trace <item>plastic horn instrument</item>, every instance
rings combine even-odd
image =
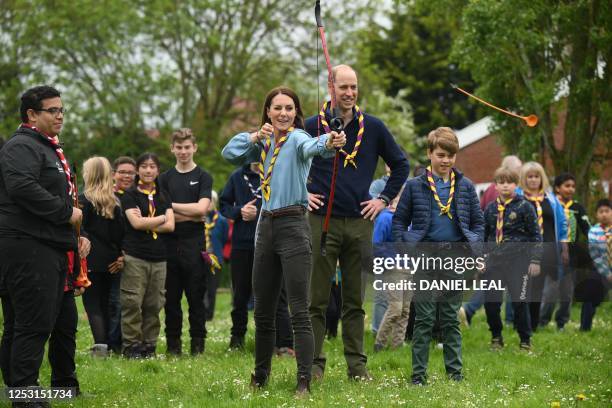
[[[533,114],[526,116],[522,116],[515,113],[498,107],[472,94],[457,86],[452,85],[453,88],[470,97],[490,107],[508,115],[521,119],[525,122],[527,126],[531,127],[535,127],[538,123],[538,117]]]

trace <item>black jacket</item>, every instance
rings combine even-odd
[[[542,245],[541,247],[542,237],[537,220],[537,215],[533,206],[522,196],[517,195],[506,206],[504,211],[503,238],[503,243],[535,243],[532,245],[503,245],[503,254],[514,254],[518,252],[522,252],[524,256],[531,256],[532,262],[539,262],[541,259]],[[484,211],[485,225],[485,242],[496,243],[497,218],[498,212],[497,201],[490,202]],[[495,249],[496,245],[491,243],[489,249]]]
[[[20,127],[0,151],[0,235],[6,237],[30,237],[61,250],[77,249],[76,235],[69,221],[72,214],[72,201],[68,194],[68,185],[64,171],[53,147],[42,135],[31,129]]]

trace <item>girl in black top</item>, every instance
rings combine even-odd
[[[166,254],[166,247],[160,235],[174,231],[174,218],[171,202],[161,190],[157,179],[160,167],[159,160],[154,153],[145,153],[136,160],[138,174],[135,180],[135,186],[124,193],[121,199],[122,207],[128,221],[123,246],[125,253],[125,264],[121,280],[121,292],[123,347],[124,356],[128,358],[150,357],[154,355],[160,328],[159,313],[165,302]]]
[[[125,225],[119,202],[113,191],[112,169],[109,161],[103,157],[93,157],[84,162],[84,191],[79,200],[83,213],[83,227],[87,232],[93,248],[88,256],[89,275],[92,285],[83,295],[83,301],[87,313],[95,344],[92,349],[92,355],[104,357],[108,355],[109,300],[111,275],[119,272],[123,267],[124,260],[121,249]]]

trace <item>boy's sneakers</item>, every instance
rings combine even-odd
[[[532,349],[531,343],[529,342],[525,342],[521,341],[520,344],[520,350],[530,352]]]
[[[503,349],[504,345],[503,338],[501,337],[495,337],[493,338],[492,338],[490,347],[492,351],[497,351]]]
[[[242,336],[232,335],[230,340],[229,349],[232,350],[243,350],[245,347],[244,341],[244,337]]]
[[[384,346],[383,345],[379,343],[375,343],[374,346],[374,351],[375,353],[378,352],[382,351],[384,348]]]
[[[139,344],[134,344],[130,346],[125,348],[124,349],[122,353],[124,358],[129,359],[140,359],[144,358],[142,346]]]
[[[411,384],[414,386],[423,386],[427,385],[426,379],[424,377],[418,376],[412,376],[411,380]]]
[[[106,358],[110,356],[110,352],[107,344],[94,344],[92,348],[91,349],[91,356],[95,358]]]
[[[258,390],[266,386],[268,381],[268,377],[262,378],[257,378],[253,372],[251,375],[250,387],[254,390]]]
[[[450,380],[457,382],[461,382],[465,379],[464,378],[463,374],[459,373],[455,373],[448,376]]]

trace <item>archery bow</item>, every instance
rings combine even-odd
[[[332,117],[329,123],[330,130],[340,133],[344,128],[344,122],[338,111],[336,101],[333,73],[327,46],[324,27],[322,23],[320,12],[320,0],[317,0],[315,4],[315,16],[328,72],[328,88],[331,100],[330,107],[330,112]],[[330,190],[321,238],[321,255],[326,257],[326,245],[327,235],[329,228],[329,222],[331,215],[335,192],[335,186],[338,172],[339,150],[336,148],[333,164],[332,176]],[[320,123],[318,123],[318,132],[320,132]]]

